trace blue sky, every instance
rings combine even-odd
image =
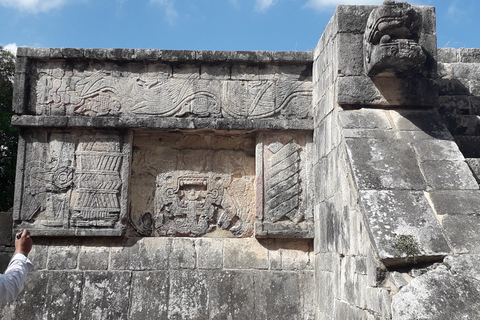
[[[12,48],[19,46],[99,48],[133,48],[207,50],[251,50],[296,51],[313,50],[324,29],[338,4],[381,4],[384,0],[0,0],[0,46]],[[435,6],[437,13],[437,34],[439,47],[471,47],[480,48],[480,20],[477,16],[480,12],[480,0],[410,0],[410,4]]]

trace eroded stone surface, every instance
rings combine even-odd
[[[208,79],[208,73],[202,77],[198,68],[177,66],[173,68],[167,63],[151,63],[133,62],[121,65],[103,61],[94,61],[90,64],[76,63],[71,70],[66,70],[61,62],[37,62],[36,77],[30,81],[36,92],[36,96],[30,103],[29,109],[36,115],[71,115],[137,117],[153,115],[163,117],[176,116],[226,118],[263,118],[277,116],[284,118],[311,118],[311,81],[301,81],[284,73],[278,75],[274,78],[256,77],[250,81],[231,81],[229,68],[225,69],[223,74]]]
[[[179,133],[143,132],[135,135],[132,167],[130,201],[131,206],[130,219],[137,232],[143,235],[198,236],[218,232],[225,236],[245,237],[252,234],[254,214],[255,141],[254,136],[247,134],[223,134],[186,132]]]
[[[124,228],[122,221],[126,211],[124,203],[127,180],[126,171],[128,160],[129,147],[124,141],[123,134],[117,132],[67,131],[36,130],[22,133],[25,156],[20,166],[24,168],[20,183],[23,184],[24,192],[17,195],[14,214],[18,229],[27,228],[32,231],[32,235],[79,235],[83,234],[100,235],[121,235]]]
[[[478,271],[478,266],[473,265],[475,258],[471,256],[457,258],[451,257],[445,258],[445,264],[413,280],[406,286],[401,289],[392,299],[392,319],[400,319],[404,320],[411,319],[432,319],[436,320],[445,319],[476,319],[480,314],[480,285],[479,280],[473,277],[466,267],[469,265]],[[456,259],[462,260],[457,263]]]
[[[313,150],[310,135],[303,133],[296,134],[290,133],[260,134],[259,141],[261,155],[257,153],[257,165],[261,166],[258,174],[257,181],[263,181],[263,188],[259,188],[262,195],[257,195],[257,199],[263,199],[263,208],[257,207],[257,219],[256,236],[285,237],[313,237],[313,187],[311,163],[308,156]]]

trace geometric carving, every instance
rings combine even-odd
[[[86,131],[53,131],[41,130],[34,133],[29,131],[23,133],[25,158],[22,164],[25,168],[23,178],[16,182],[24,185],[24,192],[18,196],[19,200],[14,208],[17,227],[30,229],[34,235],[70,235],[77,234],[80,228],[83,235],[93,234],[100,235],[120,235],[124,227],[119,224],[122,213],[120,197],[122,193],[123,181],[122,175],[124,163],[120,134],[100,131],[96,134],[90,134]]]
[[[157,179],[156,202],[156,213],[155,220],[156,230],[159,235],[176,236],[201,236],[211,231],[215,227],[230,231],[235,235],[242,230],[236,214],[237,209],[231,200],[227,189],[231,181],[231,175],[211,173],[201,174],[191,171],[175,171],[173,172],[160,174]]]
[[[398,2],[391,0],[386,0],[383,4],[372,11],[368,19],[366,29],[364,35],[364,49],[365,69],[368,76],[372,77],[376,76],[391,77],[413,77],[425,71],[425,63],[427,58],[422,47],[419,43],[421,23],[421,19],[411,5],[405,2]]]
[[[292,133],[278,132],[261,134],[258,142],[262,147],[258,149],[263,151],[257,154],[257,163],[262,170],[258,172],[258,180],[263,181],[263,185],[257,185],[257,191],[262,192],[262,196],[256,197],[263,200],[263,206],[257,206],[256,237],[295,237],[308,238],[313,237],[313,228],[312,191],[311,166],[306,155],[311,153],[311,141],[310,133]]]
[[[303,214],[297,210],[299,205],[299,196],[301,189],[299,176],[300,166],[300,160],[299,151],[300,147],[294,140],[284,145],[278,142],[274,143],[267,147],[273,154],[269,159],[266,166],[265,179],[266,183],[265,188],[265,200],[266,206],[265,215],[265,219],[272,222],[276,222],[286,218],[296,223],[303,219]]]
[[[118,142],[112,142],[108,143],[100,141],[90,142],[80,142],[75,154],[77,163],[75,184],[76,186],[77,197],[72,209],[72,226],[81,227],[107,227],[112,228],[119,218],[120,208],[118,196],[122,184],[120,172],[123,156],[119,149]]]

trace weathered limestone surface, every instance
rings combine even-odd
[[[13,124],[21,129],[14,214],[0,215],[0,261],[5,266],[12,253],[12,230],[30,228],[36,245],[30,255],[36,266],[18,300],[0,308],[1,319],[352,319],[474,319],[479,317],[480,189],[479,115],[480,49],[436,49],[435,8],[386,0],[383,6],[339,6],[313,52],[231,52],[118,49],[20,48],[18,53]]]
[[[131,238],[126,242],[120,239],[102,242],[85,239],[75,244],[69,244],[68,240],[55,239],[44,241],[38,240],[31,254],[31,259],[35,261],[36,269],[29,277],[24,290],[17,301],[0,308],[1,319],[47,318],[52,319],[243,319],[314,319],[314,277],[311,242],[307,240],[283,240],[267,239],[259,241],[255,239],[152,238]],[[64,260],[79,262],[60,265],[51,261]],[[69,248],[69,257],[62,257],[59,250]],[[45,256],[46,263],[41,263],[40,256]]]
[[[407,285],[397,294],[392,298],[392,310],[394,319],[472,319],[480,317],[480,293],[479,264],[480,260],[478,256],[473,256],[468,255],[459,257],[449,256],[445,258],[444,263],[435,269],[413,280]]]

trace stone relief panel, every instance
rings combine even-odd
[[[15,199],[14,217],[18,228],[28,228],[34,235],[120,235],[123,231],[121,219],[125,210],[122,206],[122,196],[125,192],[125,167],[128,163],[128,156],[125,152],[129,147],[123,143],[123,136],[115,132],[59,131],[40,130],[35,132],[27,131],[22,134],[20,149],[24,151],[23,163],[18,168],[23,175],[17,184],[23,185],[23,193]]]
[[[255,196],[254,188],[255,170],[255,137],[248,133],[230,133],[226,134],[203,131],[185,132],[138,131],[134,133],[130,184],[129,209],[129,219],[134,233],[146,236],[196,236],[219,237],[247,237],[253,235]]]
[[[164,64],[138,64],[118,65],[111,63],[101,63],[95,64],[81,63],[67,68],[60,62],[37,62],[37,77],[32,77],[31,85],[35,94],[31,97],[30,110],[37,115],[68,115],[138,117],[154,115],[164,117],[202,117],[225,118],[265,118],[274,117],[290,119],[312,119],[311,106],[312,92],[311,81],[296,79],[287,75],[279,75],[271,79],[259,80],[201,79],[198,71],[185,75],[173,74],[171,66]]]
[[[258,188],[256,192],[263,192],[258,198],[263,198],[263,207],[257,206],[257,211],[256,234],[259,237],[313,237],[313,201],[311,172],[311,165],[307,157],[312,151],[311,133],[285,133],[265,133],[260,135],[258,141],[259,147],[257,163],[258,169],[257,173],[258,181],[262,181],[263,188]]]

